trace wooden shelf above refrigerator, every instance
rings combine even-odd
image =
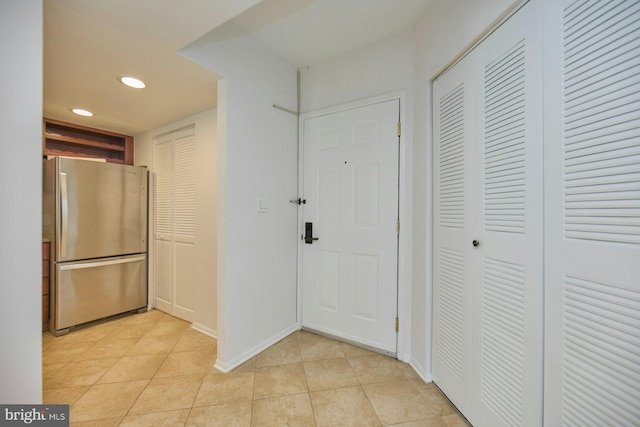
[[[43,156],[63,156],[97,158],[104,158],[107,162],[133,165],[133,137],[129,136],[73,124],[45,118],[43,128]]]

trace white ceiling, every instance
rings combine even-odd
[[[216,75],[181,56],[176,52],[231,19],[237,25],[298,69],[411,28],[431,0],[149,0],[44,0],[44,116],[97,128],[134,135],[216,106]],[[118,83],[117,76],[132,75],[146,81],[149,86],[140,92]],[[76,107],[88,109],[97,114],[91,118],[81,118],[68,111]]]

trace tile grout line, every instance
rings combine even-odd
[[[307,391],[307,396],[309,400],[311,407],[312,414],[314,421],[314,423],[317,427],[318,421],[315,408],[313,404],[313,400],[311,398],[311,391],[308,383],[306,371],[304,364],[304,360],[302,356],[302,352],[299,340],[298,339],[298,332],[296,332],[295,340],[297,344],[301,362],[305,384]]]

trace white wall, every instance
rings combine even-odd
[[[404,118],[404,145],[402,153],[405,160],[404,176],[400,179],[404,194],[404,205],[401,210],[401,252],[404,263],[404,275],[401,279],[400,297],[404,304],[400,311],[401,332],[399,336],[398,357],[415,365],[418,371],[425,371],[411,360],[411,333],[412,267],[412,253],[411,249],[413,232],[412,216],[412,185],[411,180],[413,164],[413,141],[412,137],[413,107],[413,66],[412,31],[407,31],[306,68],[301,71],[301,112],[305,113],[405,89],[407,96],[405,107],[406,111],[401,111]],[[424,239],[419,240],[424,245]]]
[[[42,321],[41,270],[41,239],[42,153],[42,0],[2,0],[0,4],[0,55],[3,59],[0,74],[0,126],[3,138],[3,151],[0,157],[0,234],[0,323],[0,402],[4,404],[40,404],[42,399],[41,336]]]
[[[230,23],[182,50],[181,54],[225,77],[218,85],[218,310],[218,368],[226,372],[253,356],[297,328],[296,311],[297,207],[288,201],[297,197],[297,116],[272,108],[273,103],[296,110],[296,70],[256,41],[245,35]],[[257,197],[268,198],[270,213],[256,213]]]
[[[328,107],[347,103],[403,89],[409,90],[413,85],[412,76],[413,69],[412,56],[412,32],[405,32],[355,50],[354,50],[301,70],[301,112],[306,113]]]
[[[413,208],[414,220],[413,271],[414,289],[412,305],[413,322],[412,339],[412,353],[414,358],[422,364],[430,377],[431,367],[432,289],[432,272],[431,268],[432,254],[431,242],[432,230],[431,174],[432,166],[431,103],[431,79],[458,55],[462,53],[481,34],[491,27],[495,21],[513,5],[520,1],[508,0],[432,0],[425,12],[414,26],[413,36],[414,80],[414,147],[413,190],[414,204]]]
[[[216,109],[211,109],[166,125],[139,135],[135,136],[135,164],[147,166],[153,172],[153,137],[160,135],[195,124],[197,165],[196,174],[196,232],[195,287],[194,328],[213,336],[217,336],[217,320],[216,255],[217,250],[216,237],[217,232],[216,209],[216,167],[217,113]],[[150,236],[149,242],[150,258],[149,280],[151,286],[154,279],[152,264],[153,260],[153,240]]]

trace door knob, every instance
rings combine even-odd
[[[474,248],[475,247],[479,246],[480,242],[477,240],[473,240],[472,245],[473,243]]]
[[[313,237],[313,227],[311,222],[306,222],[305,225],[305,233],[304,240],[306,244],[311,244],[318,239],[317,237]]]

